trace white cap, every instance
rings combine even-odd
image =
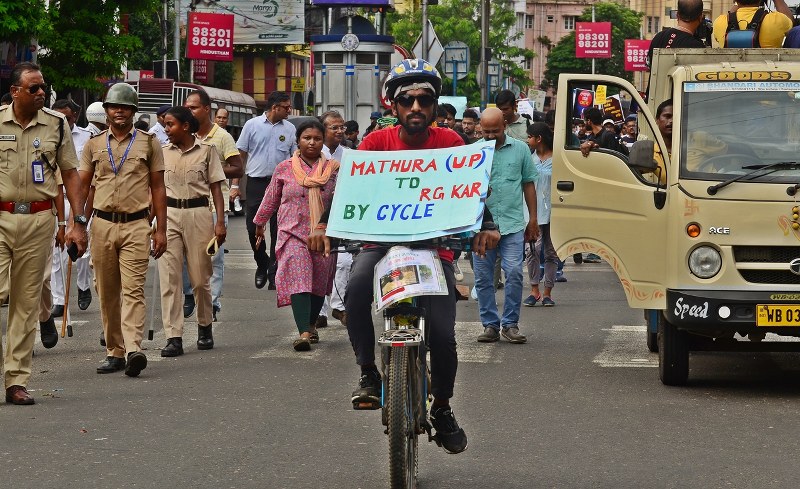
[[[606,124],[610,124],[614,125],[614,121],[610,119],[607,119],[603,121],[602,125],[605,126]]]
[[[86,114],[87,120],[90,122],[95,122],[103,124],[106,124],[106,114],[102,102],[94,102],[87,107]]]

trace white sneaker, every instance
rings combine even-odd
[[[453,261],[454,271],[454,276],[456,280],[460,282],[464,280],[464,275],[459,266],[458,261],[459,260],[455,260]]]

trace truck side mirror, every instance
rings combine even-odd
[[[651,172],[657,168],[658,166],[653,158],[655,145],[655,141],[651,140],[638,140],[631,147],[628,159],[628,165],[633,167],[642,172]]]

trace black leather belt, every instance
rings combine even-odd
[[[202,207],[206,207],[209,206],[209,200],[207,196],[202,196],[204,197],[200,197],[189,199],[178,199],[167,197],[167,206],[173,208],[186,209]]]
[[[130,213],[108,212],[95,209],[94,213],[97,217],[115,223],[127,223],[145,218],[149,216],[149,209],[144,209],[134,213]]]

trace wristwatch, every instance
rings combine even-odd
[[[78,224],[86,226],[88,224],[88,220],[86,216],[81,214],[77,214],[76,216],[75,214],[73,219],[75,224]]]

